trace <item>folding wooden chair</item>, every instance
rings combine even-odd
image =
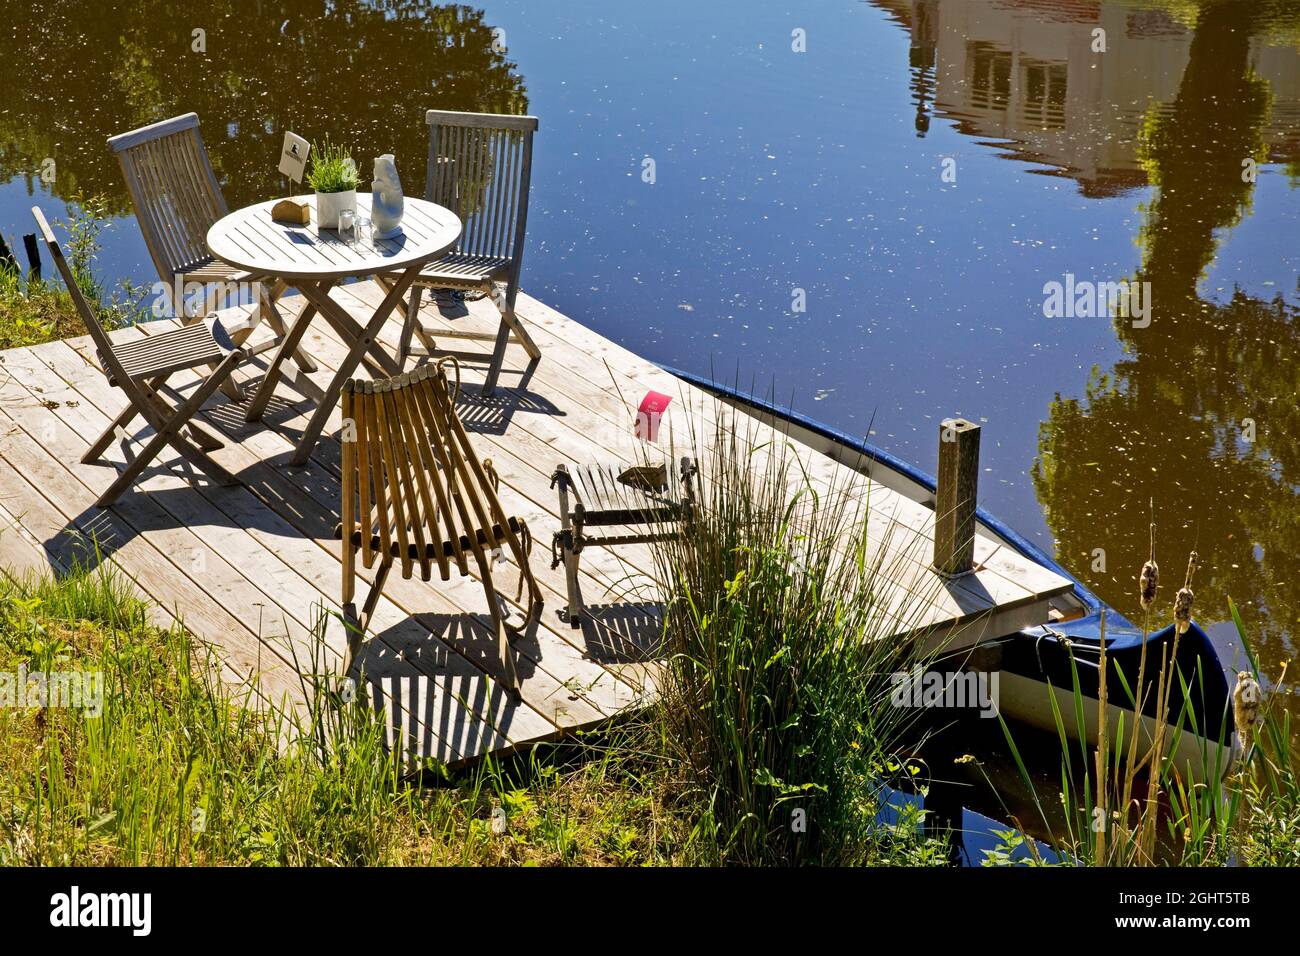
[[[156,432],[96,503],[107,508],[138,478],[146,466],[168,445],[222,486],[236,483],[236,478],[206,453],[223,445],[215,434],[190,419],[251,353],[234,345],[214,314],[202,322],[114,346],[82,292],[40,207],[31,209],[51,256],[94,343],[104,372],[112,385],[121,389],[129,403],[82,457],[82,464],[98,460],[120,431],[138,415],[144,418]],[[204,365],[215,368],[196,390],[176,407],[168,405],[160,393],[171,374]],[[180,431],[188,425],[193,441]]]
[[[444,369],[444,360],[383,381],[346,381],[342,396],[343,433],[341,522],[335,533],[343,541],[342,602],[349,643],[345,674],[351,669],[392,564],[400,559],[403,578],[410,579],[417,565],[423,580],[429,581],[435,563],[443,580],[448,580],[453,564],[462,576],[469,575],[468,559],[474,559],[489,604],[507,689],[518,698],[518,679],[499,597],[493,583],[492,564],[507,547],[521,570],[515,601],[521,600],[525,583],[529,590],[529,608],[523,631],[540,619],[543,598],[529,566],[532,539],[525,522],[505,514],[497,495],[499,479],[489,460],[480,462],[453,407],[454,396]],[[366,569],[381,561],[360,615],[355,609],[355,559],[359,548]]]
[[[185,322],[197,321],[219,307],[223,291],[227,296],[241,284],[260,278],[236,269],[210,255],[206,242],[207,231],[229,212],[199,131],[199,117],[190,113],[114,136],[106,141],[118,158],[145,242],[177,315]],[[274,303],[288,287],[278,280],[270,286],[259,284],[257,292],[260,311],[279,340],[286,336],[286,326]],[[185,296],[188,286],[201,285],[204,291],[203,308],[195,313],[187,308]],[[316,365],[300,348],[293,353],[294,362],[303,373],[316,371]],[[231,379],[222,388],[234,400],[240,397],[236,384]],[[237,341],[251,332],[251,327],[234,335]]]
[[[410,294],[400,345],[399,363],[412,354],[434,354],[438,349],[432,334],[420,325],[418,315],[422,288],[480,291],[491,295],[502,317],[497,334],[452,330],[438,330],[438,338],[489,340],[496,342],[482,392],[488,396],[494,391],[510,340],[521,344],[534,364],[540,360],[540,351],[516,313],[530,188],[533,137],[538,125],[537,117],[430,110],[425,114],[430,133],[425,198],[455,212],[465,224],[458,245],[443,257],[425,267]],[[425,352],[412,351],[412,335],[420,337]],[[391,277],[380,277],[380,282],[391,288]]]

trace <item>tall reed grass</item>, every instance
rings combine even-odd
[[[915,831],[881,826],[882,781],[917,774],[918,765],[898,755],[916,712],[892,705],[890,676],[927,660],[923,624],[929,596],[918,589],[900,594],[897,582],[914,579],[916,535],[904,528],[873,523],[868,513],[866,483],[813,475],[789,443],[754,420],[717,406],[706,435],[693,431],[686,443],[701,467],[693,518],[681,534],[654,545],[656,575],[668,588],[664,626],[668,660],[662,691],[663,742],[721,860],[745,864],[856,863],[924,856]]]

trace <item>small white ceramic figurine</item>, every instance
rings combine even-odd
[[[384,154],[374,159],[374,173],[372,183],[372,199],[371,220],[375,239],[387,239],[392,238],[401,233],[400,223],[404,208],[404,196],[392,154]]]

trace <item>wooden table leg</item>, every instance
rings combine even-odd
[[[340,337],[345,345],[355,345],[361,330],[355,320],[341,308],[329,313],[324,312],[320,313]],[[392,369],[393,365],[388,354],[377,340],[370,343],[362,360],[371,374],[377,377],[396,374]]]
[[[292,465],[303,465],[308,461],[347,379],[351,377],[367,352],[372,351],[379,333],[403,295],[418,276],[421,266],[414,266],[404,272],[394,284],[364,328],[359,328],[356,322],[340,305],[330,298],[327,288],[305,284],[300,288],[304,295],[331,324],[353,329],[354,342],[347,355],[340,364],[322,400],[308,424],[291,461]],[[400,375],[400,366],[381,349],[376,357],[383,356],[379,363],[388,375]]]
[[[260,420],[283,373],[283,364],[288,357],[300,354],[299,345],[317,311],[316,306],[309,299],[300,311],[292,326],[287,332],[281,331],[279,344],[257,392],[245,412],[245,421],[250,422]],[[330,280],[320,284],[319,288],[326,296],[337,280]],[[308,371],[295,357],[295,362],[304,373]],[[274,305],[270,305],[270,314],[278,315]]]
[[[307,304],[302,310],[292,326],[282,338],[269,365],[257,392],[245,411],[245,421],[249,423],[260,420],[274,392],[276,386],[283,374],[283,363],[294,353],[310,325],[317,311],[314,305]]]
[[[283,292],[287,290],[288,284],[282,280],[277,280],[272,290],[268,294],[265,284],[259,284],[259,301],[262,317],[271,327],[276,336],[282,339],[288,334],[284,320],[279,311],[276,304]],[[310,373],[317,371],[318,367],[308,354],[295,344],[292,354],[293,362],[304,372]]]

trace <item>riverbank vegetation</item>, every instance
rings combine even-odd
[[[67,289],[47,276],[22,275],[17,265],[0,260],[0,350],[21,347],[87,334]],[[100,249],[100,235],[107,221],[105,200],[93,197],[75,204],[70,219],[57,223],[68,239],[61,245],[85,298],[97,309],[101,321],[108,329],[119,328],[145,317],[143,307],[145,292],[126,281],[110,289],[99,277],[94,264]],[[54,270],[42,243],[40,249],[46,272]]]
[[[915,534],[899,526],[886,531],[886,541],[868,540],[867,507],[859,488],[821,485],[786,444],[769,441],[754,418],[718,413],[715,433],[691,436],[691,447],[703,450],[699,498],[684,531],[655,545],[657,579],[673,583],[664,621],[668,665],[660,710],[665,753],[682,777],[686,795],[723,860],[745,864],[943,862],[942,845],[907,830],[917,817],[892,830],[880,824],[886,784],[911,786],[923,766],[906,756],[918,742],[912,734],[916,710],[891,705],[892,676],[924,662],[928,655],[908,640],[883,640],[903,630],[918,633],[930,594],[914,593],[898,599],[892,582],[902,580]]]
[[[53,580],[0,583],[0,674],[96,673],[103,697],[93,709],[44,706],[30,693],[19,707],[0,707],[0,864],[17,865],[671,865],[750,861],[756,840],[726,838],[743,827],[732,811],[707,807],[703,779],[679,763],[663,734],[668,726],[657,709],[624,726],[452,776],[433,766],[414,774],[384,746],[384,726],[360,697],[348,705],[322,680],[302,711],[291,718],[215,681],[215,659],[181,628],[153,626],[146,607],[106,565]],[[914,815],[903,824],[872,827],[851,852],[859,862],[942,862],[942,853],[916,830]],[[760,766],[748,784],[768,792],[756,802],[782,805],[789,795]],[[870,822],[869,786],[857,798]]]
[[[1207,675],[1184,673],[1172,663],[1178,646],[1148,661],[1143,654],[1139,675],[1149,667],[1155,679],[1148,691],[1165,720],[1157,722],[1154,736],[1141,732],[1132,717],[1141,676],[1132,687],[1124,680],[1109,688],[1103,678],[1097,703],[1098,747],[1075,743],[1083,734],[1066,731],[1086,725],[1076,661],[1072,712],[1052,704],[1061,753],[1060,813],[1052,814],[1035,786],[1017,748],[1015,731],[1003,721],[1003,732],[1040,818],[1032,822],[1044,831],[1054,859],[1096,866],[1300,866],[1300,763],[1297,759],[1291,712],[1285,707],[1287,661],[1272,676],[1261,668],[1236,605],[1227,601],[1249,668],[1238,673],[1231,703],[1236,740],[1225,725],[1213,743],[1199,746],[1199,769],[1174,758],[1180,736],[1201,731],[1191,704]],[[1018,857],[1019,864],[1043,864],[1049,857],[1013,831],[991,860],[1010,863],[1012,846],[1031,851]],[[1191,582],[1197,559],[1193,552],[1174,616],[1190,622]],[[1107,703],[1129,708],[1107,734]],[[1144,632],[1152,630],[1151,598],[1144,594]],[[1175,697],[1183,701],[1181,709],[1169,706]]]

